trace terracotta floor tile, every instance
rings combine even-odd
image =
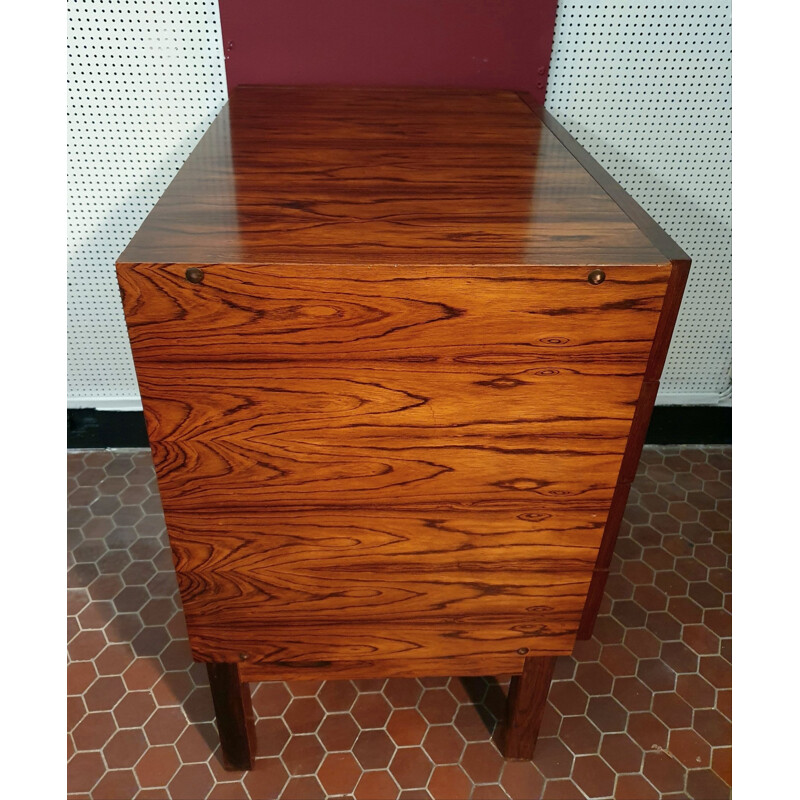
[[[297,697],[292,700],[283,715],[283,719],[293,734],[306,733],[313,733],[319,726],[326,713],[316,697]]]
[[[427,732],[423,731],[424,737],[422,743],[423,747],[435,764],[456,764],[460,762],[463,753],[467,745],[465,740],[453,725],[440,725],[427,728]]]
[[[389,735],[398,746],[408,746],[420,744],[429,728],[428,724],[417,709],[413,708],[394,709],[391,714],[386,725],[386,730]]]
[[[315,776],[302,776],[300,777],[294,777],[289,780],[280,796],[280,800],[325,800],[326,795]]]
[[[625,733],[611,733],[603,736],[602,742],[599,753],[605,762],[617,773],[639,772],[644,754],[642,748]]]
[[[541,796],[545,782],[544,778],[537,768],[530,762],[518,761],[506,761],[502,771],[501,784],[509,798],[513,800],[530,800]]]
[[[671,730],[668,747],[670,753],[674,756],[688,769],[708,767],[710,763],[711,753],[711,747],[694,730],[687,729],[683,730]]]
[[[687,793],[691,796],[693,800],[727,800],[730,796],[730,790],[726,783],[712,770],[696,770],[690,771],[687,778],[686,787]]]
[[[190,723],[177,740],[175,746],[181,758],[183,763],[194,763],[206,761],[218,743],[218,737],[214,725],[207,723],[203,725]]]
[[[197,764],[182,765],[168,785],[171,800],[197,800],[197,798],[204,798],[210,791],[215,782],[214,778],[207,764]]]
[[[600,663],[595,662],[578,664],[575,675],[575,682],[585,690],[588,695],[601,695],[610,693],[613,683],[613,677],[609,671]]]
[[[282,760],[291,775],[308,775],[314,773],[325,755],[323,747],[316,736],[311,734],[295,735],[290,738],[281,755]]]
[[[359,734],[352,751],[364,770],[382,769],[388,766],[394,754],[396,748],[394,743],[384,730],[365,730]]]
[[[288,706],[292,698],[286,686],[281,683],[260,683],[252,694],[252,700],[254,711],[259,717],[278,716],[282,714]]]
[[[243,782],[252,800],[272,800],[278,797],[289,779],[289,774],[279,758],[271,758],[257,759],[254,768],[245,775]]]
[[[724,746],[731,744],[732,728],[731,722],[716,709],[711,708],[694,711],[694,729],[712,746]]]
[[[658,800],[661,796],[659,792],[641,775],[636,774],[632,775],[619,775],[617,779],[615,790],[613,796],[615,800]]]
[[[544,793],[542,795],[542,800],[582,800],[585,796],[573,781],[569,779],[559,779],[561,780],[548,781],[545,787]]]
[[[509,796],[500,784],[486,784],[484,785],[478,785],[474,786],[469,800],[509,800]],[[401,794],[400,799],[404,800],[404,796]]]
[[[458,708],[458,704],[451,694],[445,688],[435,689],[426,689],[418,705],[419,711],[423,716],[431,725],[449,723],[452,721]]]
[[[399,709],[415,707],[419,700],[422,694],[422,687],[419,682],[414,679],[408,679],[392,678],[387,681],[383,689],[383,694],[389,702],[393,708]]]
[[[584,713],[588,704],[589,698],[588,694],[574,681],[560,681],[552,683],[549,691],[548,698],[549,702],[563,715],[575,715]]]
[[[150,747],[141,758],[134,769],[140,785],[144,788],[166,786],[181,766],[180,758],[174,746],[169,745]]]
[[[405,747],[397,750],[389,766],[389,770],[397,783],[403,789],[424,788],[433,769],[434,765],[426,752],[420,747]]]
[[[481,741],[490,739],[496,725],[494,717],[474,706],[465,705],[460,707],[455,716],[453,724],[466,741]]]
[[[683,790],[686,778],[686,769],[677,759],[670,757],[666,752],[646,752],[642,772],[649,782],[661,792],[677,792]]]
[[[318,771],[317,776],[327,795],[344,795],[352,793],[362,774],[362,769],[350,751],[340,753],[333,753],[326,755]]]
[[[668,730],[664,724],[650,712],[636,712],[629,716],[627,732],[636,743],[646,752],[658,747],[665,748],[668,742]]]
[[[258,757],[265,757],[276,756],[280,754],[290,737],[290,732],[282,718],[265,718],[256,722],[255,726],[256,738],[256,751]]]
[[[77,750],[97,750],[103,747],[116,731],[116,725],[112,714],[107,711],[89,712],[72,731],[73,740]]]
[[[352,706],[358,695],[358,691],[350,681],[327,681],[321,686],[317,696],[319,701],[327,712],[339,712],[348,711]],[[414,684],[419,692],[422,692],[419,686],[414,680]]]
[[[460,800],[471,795],[473,784],[461,767],[457,765],[436,766],[429,781],[428,790],[434,800]]]
[[[732,783],[732,747],[715,747],[712,753],[711,768],[729,787]]]
[[[594,754],[598,752],[601,735],[600,731],[585,716],[565,717],[558,732],[559,739],[576,755],[583,755]]]
[[[326,751],[328,752],[347,751],[351,750],[359,734],[359,728],[349,713],[343,712],[342,713],[328,714],[317,731],[317,735]]]
[[[362,729],[381,728],[385,725],[392,711],[391,706],[382,694],[377,693],[373,694],[363,694],[355,702],[350,713]]]
[[[657,657],[660,652],[661,643],[654,634],[643,628],[626,631],[624,637],[624,646],[628,649],[636,656],[643,659]]]
[[[398,796],[400,790],[396,783],[389,772],[384,770],[368,772],[363,773],[354,791],[354,797],[358,800],[395,800]]]
[[[701,675],[679,675],[676,684],[676,693],[684,699],[688,704],[694,708],[705,708],[714,706],[715,694],[714,687],[709,684]]]
[[[105,766],[99,752],[77,752],[70,760],[67,765],[67,786],[68,792],[88,792],[103,776],[105,772]]]
[[[84,694],[84,700],[89,711],[109,710],[115,706],[126,693],[125,685],[120,676],[104,676],[97,678]]]
[[[612,695],[628,712],[639,711],[644,711],[650,709],[652,701],[653,694],[652,690],[637,677],[622,677],[615,680]]]
[[[576,757],[572,772],[572,779],[584,793],[587,797],[598,798],[611,796],[614,788],[615,774],[598,755],[588,755]]]
[[[587,716],[600,731],[607,732],[624,731],[627,723],[628,713],[625,709],[614,697],[607,696],[591,697],[586,712]]]
[[[667,691],[673,690],[676,682],[677,676],[672,668],[659,659],[644,659],[639,662],[639,666],[637,670],[637,677],[651,689],[656,692]]]
[[[476,784],[497,782],[500,778],[504,764],[504,759],[493,742],[479,742],[468,744],[462,755],[460,763],[471,780]]]
[[[148,748],[148,742],[140,728],[131,728],[116,731],[103,748],[103,755],[109,769],[113,770],[133,767]]]
[[[569,776],[574,758],[572,754],[560,740],[554,737],[540,738],[537,743],[533,759],[533,763],[545,778],[556,778]]]
[[[677,693],[671,692],[655,693],[652,704],[652,713],[657,717],[669,728],[685,728],[692,724],[693,709]]]
[[[702,656],[700,660],[699,673],[710,683],[718,689],[724,689],[731,688],[732,675],[731,674],[731,664],[720,656]]]
[[[249,796],[242,782],[227,782],[225,783],[216,783],[207,798],[207,800],[249,800]]]
[[[139,789],[135,774],[131,769],[116,769],[105,773],[103,777],[92,791],[92,796],[98,800],[129,800],[136,794]]]

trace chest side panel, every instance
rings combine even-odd
[[[128,325],[193,651],[201,660],[234,660],[244,652],[252,665],[279,670],[330,661],[361,675],[368,664],[416,664],[420,674],[434,674],[437,659],[487,665],[490,651],[505,670],[522,649],[530,655],[571,651],[666,287],[668,267],[607,268],[607,280],[598,287],[587,284],[588,268],[430,269],[401,275],[389,268],[358,268],[332,276],[291,268],[206,265],[203,284],[186,283],[183,266],[142,264],[119,269]]]

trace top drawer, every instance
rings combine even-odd
[[[165,509],[224,507],[285,508],[358,506],[431,507],[511,507],[566,498],[600,508],[610,502],[665,291],[669,267],[608,267],[605,283],[590,286],[586,267],[418,269],[402,274],[388,267],[340,269],[207,265],[202,284],[188,283],[181,265],[136,264],[118,268],[130,337]]]
[[[607,278],[600,286],[587,283],[588,267],[415,268],[404,272],[388,267],[323,267],[198,265],[205,275],[201,283],[190,283],[185,276],[187,264],[120,264],[117,270],[136,364],[157,361],[215,361],[230,362],[285,359],[408,360],[423,358],[430,362],[458,353],[465,363],[513,363],[514,356],[545,361],[612,359],[641,362],[648,354],[669,275],[670,267],[606,267]]]

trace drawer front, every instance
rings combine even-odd
[[[534,655],[569,651],[578,624],[602,532],[603,514],[557,509],[546,512],[439,512],[423,517],[417,513],[384,511],[271,513],[265,514],[177,512],[169,516],[169,529],[186,619],[196,659],[231,661],[246,653],[248,663],[297,667],[325,662],[343,665],[411,661],[424,671],[432,661],[460,658],[514,660],[521,648]]]
[[[608,269],[608,280],[599,286],[588,285],[586,268],[477,269],[466,275],[437,270],[418,278],[404,278],[385,268],[346,270],[347,277],[308,276],[309,271],[211,265],[203,284],[189,284],[175,266],[142,265],[119,269],[132,346],[165,509],[349,507],[378,506],[398,508],[465,507],[514,508],[556,497],[592,507],[610,502],[663,297],[667,268]]]

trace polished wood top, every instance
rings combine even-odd
[[[664,265],[670,263],[658,241],[635,224],[546,125],[547,115],[537,115],[515,91],[422,89],[363,89],[316,87],[238,87],[119,259],[119,263],[179,263],[375,265]]]

